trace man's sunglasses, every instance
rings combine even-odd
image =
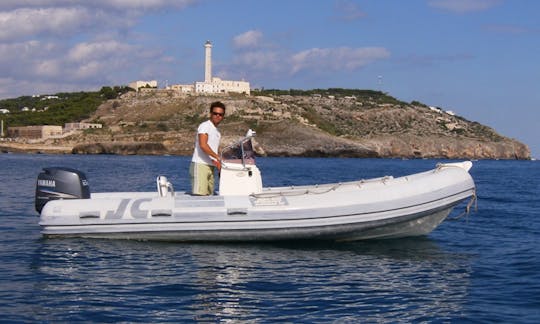
[[[224,115],[224,113],[212,112],[212,115],[220,116],[223,117]]]

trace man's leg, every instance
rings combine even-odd
[[[190,165],[190,174],[192,186],[192,194],[197,195],[209,195],[213,194],[214,181],[213,176],[213,167],[204,164],[192,162]]]

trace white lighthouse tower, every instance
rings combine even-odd
[[[204,82],[207,83],[211,83],[212,81],[212,68],[211,55],[212,45],[211,43],[208,39],[204,45],[205,49],[205,78]]]
[[[213,45],[208,39],[204,44],[205,50],[205,77],[204,82],[196,81],[194,86],[188,85],[176,85],[175,87],[183,92],[188,93],[194,90],[195,94],[223,94],[232,92],[241,93],[248,95],[250,94],[250,87],[249,82],[243,81],[237,81],[223,80],[217,77],[212,77],[212,62],[211,53]]]

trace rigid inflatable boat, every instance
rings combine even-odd
[[[263,187],[260,172],[255,163],[251,136],[247,136],[239,142],[223,150],[219,189],[219,193],[212,196],[194,196],[187,192],[174,192],[173,187],[164,176],[157,176],[155,192],[113,192],[91,193],[87,178],[82,171],[63,167],[46,168],[38,175],[35,202],[43,235],[50,236],[127,239],[169,241],[249,241],[316,240],[349,241],[417,236],[428,234],[438,226],[460,202],[470,199],[467,211],[475,197],[475,184],[468,171],[472,165],[470,161],[437,165],[432,170],[400,177],[387,176],[373,179],[321,185],[288,187]]]

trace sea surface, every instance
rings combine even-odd
[[[190,158],[170,156],[143,156],[0,154],[0,322],[35,322],[56,323],[87,322],[202,323],[235,322],[267,323],[278,322],[301,323],[470,322],[479,323],[540,323],[540,161],[475,161],[471,173],[477,185],[478,211],[457,219],[444,221],[431,235],[416,238],[347,243],[189,244],[87,239],[46,239],[41,236],[34,204],[35,179],[43,167],[64,165],[86,172],[92,191],[133,191],[154,190],[157,175],[166,175],[178,191],[189,189],[188,170]],[[322,158],[258,158],[265,186],[277,186],[336,182],[389,175],[398,176],[430,169],[443,160],[353,159]],[[450,217],[454,218],[464,211],[465,203],[454,210]]]

